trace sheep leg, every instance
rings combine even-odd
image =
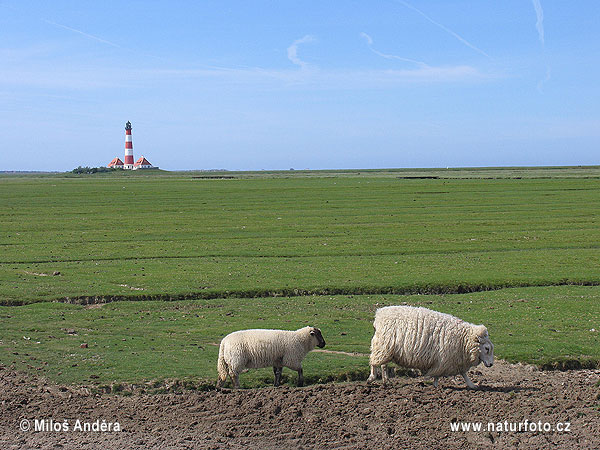
[[[388,381],[388,378],[387,365],[383,364],[382,366],[381,364],[382,385],[386,385]]]
[[[434,377],[434,387],[436,388],[438,387],[438,383],[439,377]]]
[[[469,389],[475,389],[476,387],[474,383],[472,382],[468,376],[467,372],[461,374],[465,381]]]
[[[395,378],[395,372],[394,367],[387,367],[388,374],[388,378]]]
[[[230,373],[230,375],[234,389],[239,389],[240,385],[239,384],[239,375],[235,373]]]
[[[282,367],[273,367],[274,374],[275,378],[274,385],[276,387],[280,386],[282,374]]]
[[[375,381],[377,377],[377,366],[373,365],[371,365],[370,368],[370,375],[367,380],[367,383],[371,383]]]
[[[304,369],[300,368],[297,370],[298,374],[298,382],[297,386],[300,387],[302,387],[304,384],[303,370]]]

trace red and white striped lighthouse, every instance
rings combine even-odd
[[[127,121],[125,128],[126,133],[125,136],[125,155],[123,169],[128,169],[132,170],[134,167],[133,146],[132,141],[132,135],[131,131],[132,129],[131,122]]]

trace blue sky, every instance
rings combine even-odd
[[[272,1],[52,1],[0,0],[0,170],[69,170],[79,165],[99,166],[124,153],[124,123],[132,121],[135,159],[142,155],[166,170],[226,168],[230,170],[540,165],[599,165],[600,123],[600,1],[492,0]]]

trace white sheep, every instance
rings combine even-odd
[[[302,366],[302,361],[307,354],[317,346],[321,348],[325,346],[325,342],[319,329],[308,326],[295,331],[258,329],[236,331],[224,337],[220,345],[217,366],[218,374],[217,389],[223,385],[229,374],[234,388],[239,388],[239,374],[246,369],[255,368],[273,367],[275,378],[274,386],[279,386],[283,367],[287,367],[298,372],[298,386],[303,386],[304,381]]]
[[[467,375],[469,368],[483,362],[487,368],[493,365],[493,346],[485,326],[471,324],[451,315],[430,310],[422,307],[400,306],[389,306],[376,310],[374,324],[375,332],[371,342],[371,353],[370,358],[371,372],[368,382],[374,381],[378,372],[377,368],[381,367],[382,383],[387,383],[386,364],[393,361],[400,366],[422,370],[423,374],[434,378],[434,386],[438,387],[438,377],[451,376],[461,374],[469,388],[476,388]]]

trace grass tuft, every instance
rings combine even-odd
[[[555,370],[564,371],[571,370],[592,369],[596,369],[600,368],[600,359],[594,359],[584,358],[580,359],[564,358],[557,358],[537,365],[542,370]]]

